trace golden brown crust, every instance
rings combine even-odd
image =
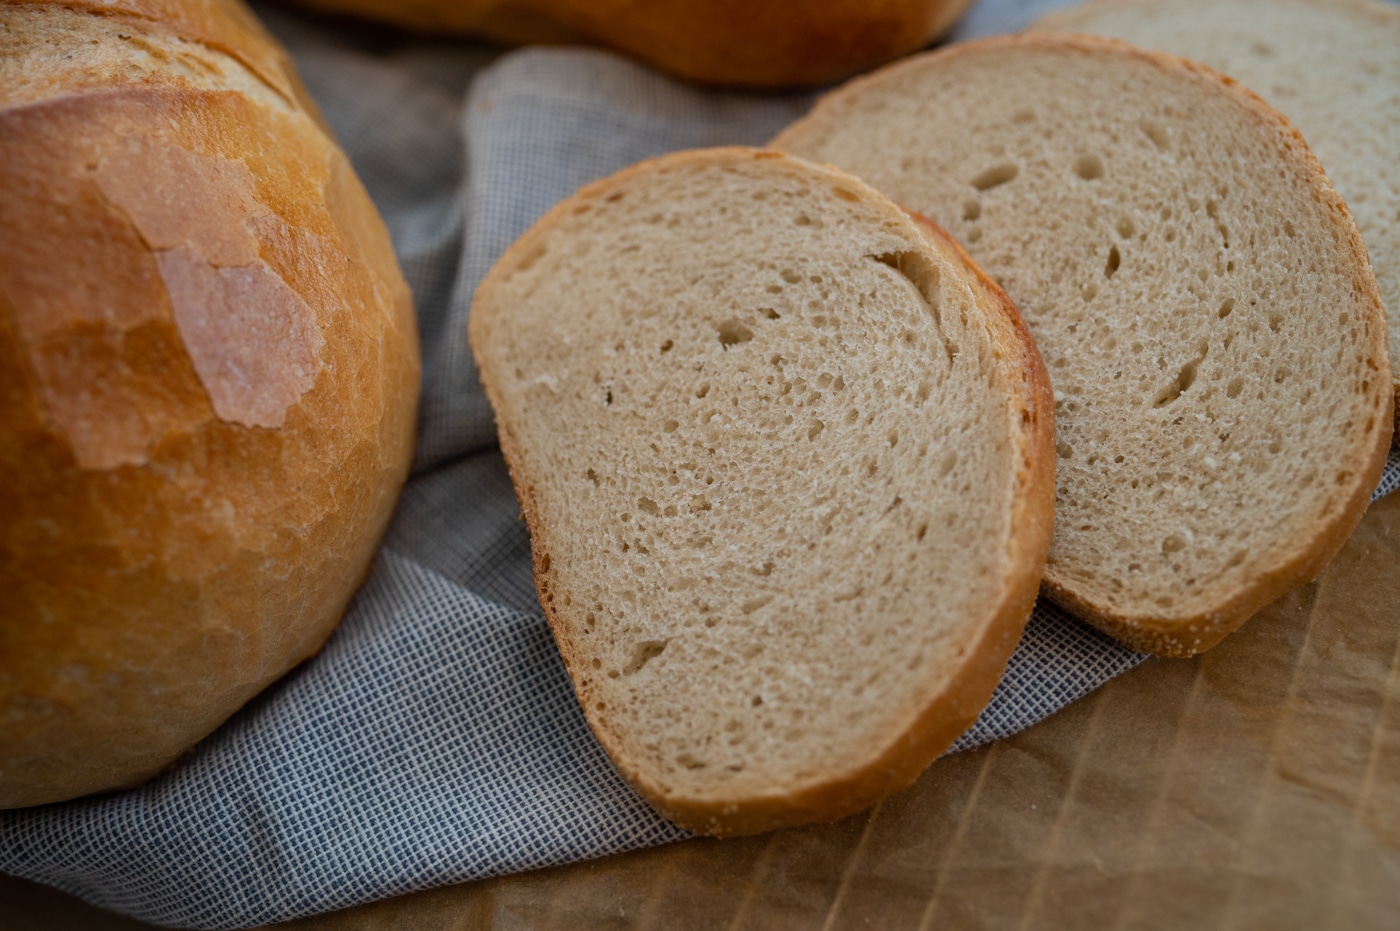
[[[423,31],[469,33],[509,42],[590,42],[613,48],[673,74],[707,84],[771,88],[820,84],[838,80],[918,49],[947,29],[970,4],[971,0],[840,0],[795,8],[790,3],[741,0],[505,0],[501,2],[426,0],[400,3],[383,0],[303,0],[310,6],[385,20]]]
[[[808,117],[779,134],[771,143],[775,148],[791,147],[811,122],[836,118],[841,106],[852,106],[867,89],[898,85],[902,75],[927,67],[930,59],[999,54],[1022,48],[1046,48],[1080,55],[1135,59],[1166,71],[1183,72],[1236,99],[1268,131],[1277,134],[1279,150],[1330,215],[1336,232],[1355,260],[1355,289],[1368,306],[1364,319],[1369,349],[1367,363],[1379,376],[1368,383],[1370,418],[1361,431],[1354,460],[1344,471],[1341,486],[1316,521],[1314,534],[1257,574],[1248,585],[1223,597],[1212,611],[1188,617],[1127,617],[1099,601],[1049,563],[1041,589],[1050,599],[1135,649],[1167,656],[1189,656],[1211,647],[1262,607],[1286,591],[1315,577],[1343,544],[1361,518],[1383,471],[1393,431],[1400,428],[1400,414],[1389,363],[1385,314],[1367,253],[1346,205],[1332,186],[1296,128],[1282,115],[1237,81],[1189,60],[1139,48],[1116,39],[1084,35],[1046,33],[994,37],[961,44],[895,64],[847,83],[820,100]]]
[[[247,67],[272,89],[320,122],[319,111],[302,86],[289,56],[270,36],[246,7],[235,0],[43,0],[8,0],[12,8],[61,9],[89,15],[137,21],[231,57]]]
[[[473,313],[469,326],[470,341],[481,367],[483,385],[497,415],[500,442],[531,537],[535,577],[541,603],[591,728],[623,776],[661,813],[689,831],[714,836],[736,836],[847,816],[908,785],[976,719],[994,690],[1031,612],[1052,536],[1054,483],[1054,407],[1048,374],[1033,340],[1009,298],[940,227],[923,217],[910,214],[929,245],[967,267],[977,284],[993,341],[1003,355],[1002,372],[1017,382],[1009,388],[1008,419],[1016,425],[1018,461],[1006,574],[1001,599],[981,625],[978,636],[959,653],[960,665],[947,676],[947,686],[912,708],[897,738],[859,768],[809,781],[804,788],[714,801],[671,791],[630,756],[586,686],[586,660],[575,640],[573,626],[554,601],[550,522],[542,516],[513,424],[501,414],[503,397],[492,375],[489,346],[504,311]],[[483,306],[494,281],[530,258],[556,223],[571,214],[578,202],[602,197],[609,189],[653,168],[653,159],[586,187],[548,213],[508,249],[479,288],[474,308]],[[786,160],[792,157],[770,150],[716,149],[662,156],[669,163],[731,159]],[[869,187],[843,174],[843,184],[878,197]]]
[[[310,115],[293,105],[272,107],[238,92],[155,81],[59,95],[0,111],[0,502],[6,513],[0,542],[0,807],[32,805],[137,783],[161,770],[275,678],[319,649],[366,573],[408,467],[419,371],[414,316],[385,231],[351,169]],[[247,45],[247,60],[279,60],[280,51]],[[215,5],[229,23],[247,15],[240,7]],[[253,29],[241,41],[265,42]]]

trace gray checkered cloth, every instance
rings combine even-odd
[[[260,9],[298,57],[304,76],[386,217],[418,306],[425,357],[425,388],[415,469],[372,573],[323,652],[243,709],[171,772],[136,790],[0,815],[0,870],[63,889],[96,905],[167,926],[224,929],[283,920],[440,885],[573,861],[680,839],[685,834],[661,819],[621,780],[585,724],[535,598],[527,539],[464,336],[471,294],[497,255],[540,214],[581,185],[648,156],[683,148],[733,143],[761,144],[808,107],[811,97],[700,93],[601,51],[525,50],[501,56],[471,46],[392,40]],[[988,709],[953,749],[969,748],[1024,729],[1141,661],[1140,657],[1042,603]],[[1048,5],[989,1],[975,7],[960,36],[1014,28]],[[1400,460],[1392,457],[1382,491],[1400,487]]]

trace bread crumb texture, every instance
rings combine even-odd
[[[1400,161],[1394,154],[1400,151],[1400,5],[1376,0],[1174,0],[1153,3],[1140,0],[1099,0],[1049,15],[1035,29],[1112,36],[1197,61],[1242,82],[1284,113],[1300,130],[1352,212],[1371,259],[1389,319],[1389,355],[1400,359]]]
[[[1002,654],[980,697],[957,710],[955,736],[980,710],[1025,620],[1039,567],[1014,525],[1050,462],[1035,461],[1027,429],[1043,374],[1010,309],[948,247],[934,248],[905,214],[854,178],[772,153],[720,150],[658,160],[586,189],[549,215],[510,250],[483,284],[473,309],[472,338],[532,531],[539,589],[589,721],[626,774],[675,818],[697,810],[727,818],[687,826],[706,831],[751,830],[792,821],[744,822],[748,809],[855,777],[899,742],[932,702],[959,688],[967,660],[1012,600],[1018,615],[991,651]],[[841,804],[797,818],[835,817],[873,801],[867,789]],[[1049,534],[1046,520],[1022,535]]]
[[[411,301],[380,220],[347,163],[303,104],[283,57],[235,3],[124,3],[93,13],[81,3],[0,6],[0,512],[0,785],[0,807],[31,805],[134,784],[164,768],[270,682],[319,648],[366,572],[411,456],[419,363]]]
[[[896,200],[944,224],[1016,301],[1044,356],[1055,388],[1058,454],[1056,529],[1045,580],[1050,593],[1140,649],[1187,654],[1208,647],[1265,603],[1318,571],[1358,521],[1382,468],[1392,425],[1384,314],[1357,228],[1295,130],[1252,95],[1205,69],[1106,40],[1032,36],[970,43],[891,67],[836,91],[774,142],[778,147],[851,170]]]

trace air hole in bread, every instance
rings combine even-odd
[[[780,319],[781,316],[779,312],[772,308],[768,307],[761,307],[757,309],[761,315],[770,320],[775,320]]]
[[[1015,179],[1019,173],[1019,167],[1013,163],[1004,163],[986,169],[971,180],[971,185],[979,191],[986,191],[1007,183]]]
[[[669,643],[669,638],[659,640],[646,640],[634,645],[627,663],[623,668],[622,673],[629,676],[638,672],[665,650]]]
[[[718,324],[717,329],[721,346],[727,349],[732,346],[750,341],[753,337],[753,332],[736,319],[730,318]]]
[[[1102,177],[1104,173],[1104,163],[1101,157],[1095,154],[1086,154],[1078,157],[1074,163],[1074,171],[1083,180],[1096,180]]]
[[[858,202],[860,199],[859,195],[849,189],[839,186],[833,186],[831,190],[834,195],[839,199],[849,202]]]
[[[678,421],[674,420],[668,420],[664,422],[663,427],[664,432],[669,433],[675,432],[678,429],[679,425]]]
[[[684,752],[676,756],[676,762],[687,769],[700,769],[706,766],[704,762],[698,759],[688,752]]]
[[[1189,362],[1182,366],[1175,381],[1161,390],[1154,401],[1154,407],[1161,408],[1167,406],[1178,399],[1183,393],[1189,389],[1196,379],[1197,368],[1204,355],[1200,358]]]
[[[911,283],[924,308],[931,318],[950,365],[958,353],[958,347],[945,334],[941,317],[940,273],[927,257],[917,252],[904,251],[870,256],[873,260],[890,268]]]
[[[1126,239],[1132,238],[1136,233],[1136,229],[1134,221],[1128,217],[1124,217],[1118,221],[1116,229],[1120,237]]]
[[[1234,309],[1235,303],[1232,298],[1228,298],[1223,301],[1218,310],[1217,314],[1220,319],[1224,319],[1230,315]]]
[[[972,222],[980,218],[981,212],[981,206],[980,202],[974,199],[970,199],[964,202],[962,216],[964,221]]]
[[[1062,459],[1068,459],[1072,458],[1074,452],[1073,447],[1069,442],[1061,441],[1057,443],[1056,449],[1058,456]]]
[[[1157,148],[1165,150],[1169,144],[1169,134],[1165,127],[1154,122],[1148,121],[1142,121],[1138,125],[1144,133]]]
[[[745,602],[741,605],[741,612],[746,615],[754,612],[765,606],[773,600],[774,595],[763,595],[749,600]]]
[[[1106,278],[1111,279],[1121,265],[1121,255],[1116,245],[1110,247],[1104,273]]]
[[[661,344],[660,351],[663,353],[670,351],[673,348],[674,344],[672,340],[668,339]]]
[[[825,425],[822,421],[818,420],[809,428],[807,436],[809,440],[815,440],[825,428]]]
[[[1183,550],[1187,545],[1186,540],[1179,535],[1175,534],[1170,534],[1162,541],[1161,548],[1163,553],[1174,553]]]
[[[802,276],[797,272],[788,268],[780,274],[784,281],[790,284],[794,284],[798,283],[802,280]]]

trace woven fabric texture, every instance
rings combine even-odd
[[[63,889],[97,905],[167,926],[234,929],[311,914],[423,888],[593,857],[682,838],[622,782],[584,723],[535,597],[527,539],[464,336],[471,295],[496,256],[543,212],[581,185],[646,157],[677,149],[724,144],[761,144],[809,107],[812,97],[700,92],[601,51],[523,50],[504,55],[465,44],[384,41],[367,31],[326,32],[326,23],[258,7],[290,49],[389,225],[419,313],[426,365],[415,469],[372,574],[324,651],[245,708],[172,771],[137,790],[0,814],[0,870]],[[1044,603],[1036,611],[991,705],[954,751],[1016,733],[1143,659]],[[1055,3],[986,2],[975,7],[958,37],[1016,28]],[[1400,460],[1392,456],[1383,491],[1400,488]]]

